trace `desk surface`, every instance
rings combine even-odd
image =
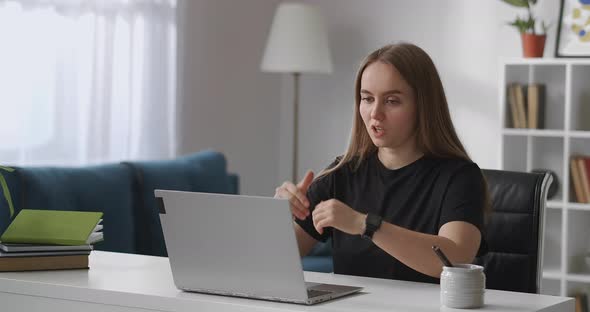
[[[441,308],[439,304],[439,285],[407,282],[321,273],[305,272],[306,281],[359,286],[365,287],[361,293],[312,306],[308,306],[184,292],[177,289],[174,285],[168,260],[167,258],[108,252],[93,251],[90,257],[90,270],[77,270],[0,273],[0,291],[3,295],[30,296],[110,305],[122,307],[167,311],[344,311],[454,311],[451,309]],[[574,300],[570,298],[490,290],[486,290],[484,311],[574,311]]]

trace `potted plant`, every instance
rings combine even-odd
[[[10,217],[12,217],[14,213],[14,209],[11,196],[9,190],[8,185],[5,178],[0,171],[0,185],[2,189],[3,193],[4,196],[7,202],[9,207]],[[3,170],[8,172],[12,172],[15,170],[12,168],[7,167],[3,166],[0,166],[0,170]]]
[[[521,36],[524,57],[542,57],[543,55],[547,30],[549,26],[543,21],[541,21],[540,27],[543,33],[537,34],[536,30],[538,23],[532,12],[532,8],[537,2],[537,0],[501,0],[510,5],[520,8],[526,8],[528,13],[528,17],[524,18],[517,16],[516,20],[510,23],[509,24],[517,28]]]

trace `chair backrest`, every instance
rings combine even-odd
[[[476,263],[484,265],[486,276],[486,288],[533,293],[538,293],[540,288],[540,280],[542,272],[542,246],[544,215],[547,193],[552,180],[551,176],[546,173],[532,173],[492,170],[483,170],[484,176],[486,177],[492,202],[492,210],[487,219],[484,235],[488,245],[488,253],[476,259]]]

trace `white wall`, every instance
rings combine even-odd
[[[497,148],[499,144],[499,122],[498,89],[499,59],[503,57],[517,57],[521,55],[521,45],[518,33],[513,27],[506,26],[506,22],[514,19],[517,13],[525,13],[496,0],[363,0],[309,0],[305,2],[317,4],[326,18],[335,70],[331,75],[302,75],[301,88],[300,139],[300,175],[308,168],[319,170],[329,163],[335,156],[343,153],[347,145],[352,122],[353,92],[353,81],[358,65],[366,54],[385,44],[400,40],[413,42],[427,51],[436,64],[444,84],[454,123],[460,137],[473,159],[483,168],[497,168],[499,160]],[[544,55],[552,57],[555,38],[554,34],[558,20],[559,1],[539,1],[539,14],[553,21],[553,26]],[[280,159],[281,166],[288,166],[288,160]]]
[[[326,18],[335,71],[329,75],[301,75],[299,167],[299,177],[308,168],[319,170],[344,151],[347,144],[352,120],[353,80],[358,65],[365,55],[384,44],[400,40],[411,41],[422,47],[430,54],[438,68],[446,90],[453,119],[458,132],[472,158],[483,168],[497,168],[499,158],[497,147],[499,143],[498,64],[500,58],[521,56],[519,33],[505,24],[514,18],[519,11],[497,0],[302,0],[318,5]],[[289,179],[291,162],[291,80],[289,76],[261,73],[259,67],[267,35],[278,0],[201,0],[195,1],[181,0],[179,4],[181,28],[179,35],[179,100],[181,107],[179,118],[180,154],[212,147],[227,154],[230,170],[240,174],[243,194],[270,196],[280,181]],[[554,25],[546,49],[546,56],[552,56],[560,1],[540,1],[540,14],[551,19]]]
[[[259,72],[259,65],[277,1],[273,0],[250,0],[246,1],[224,0],[179,0],[179,67],[178,71],[179,95],[179,153],[183,154],[210,148],[223,152],[227,158],[229,171],[240,174],[241,194],[273,195],[277,179],[279,127],[281,86],[280,76]]]

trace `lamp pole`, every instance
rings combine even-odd
[[[298,182],[298,175],[297,177],[298,169],[298,125],[299,103],[299,83],[300,73],[294,71],[293,75],[294,79],[294,100],[293,123],[293,157],[292,174],[293,182],[296,183]]]

